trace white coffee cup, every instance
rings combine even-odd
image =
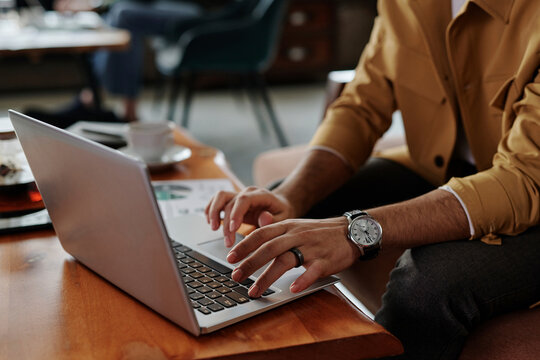
[[[144,162],[159,162],[167,150],[174,145],[174,141],[173,134],[174,124],[169,122],[143,123],[135,122],[137,123],[131,123],[127,132],[127,138],[128,146],[132,152],[139,156]]]

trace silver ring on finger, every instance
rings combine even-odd
[[[289,251],[294,254],[294,255],[296,259],[296,263],[295,268],[297,268],[303,265],[304,261],[304,257],[302,253],[298,248],[294,247],[287,251]]]

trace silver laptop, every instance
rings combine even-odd
[[[64,249],[80,262],[138,300],[195,335],[211,332],[276,307],[338,281],[336,277],[322,279],[301,294],[291,294],[288,287],[303,272],[302,267],[288,271],[260,299],[249,299],[247,290],[260,271],[247,281],[240,284],[229,279],[231,267],[225,260],[227,252],[221,232],[212,232],[202,216],[185,216],[171,219],[165,224],[161,216],[145,164],[104,146],[10,110],[9,115],[29,163],[59,239]]]

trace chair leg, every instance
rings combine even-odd
[[[269,116],[273,127],[279,142],[280,146],[284,147],[288,145],[288,142],[282,130],[272,106],[266,87],[264,80],[261,74],[257,73],[253,73],[252,76],[267,110]]]
[[[192,101],[194,90],[195,80],[196,76],[193,74],[188,74],[186,81],[186,87],[184,99],[184,105],[181,123],[181,126],[187,129],[189,120],[190,109]]]
[[[158,112],[160,103],[160,99],[161,100],[164,98],[165,94],[166,84],[166,80],[165,76],[159,76],[154,87],[154,97],[152,103],[153,112]]]
[[[254,83],[249,75],[243,75],[242,79],[245,90],[254,112],[258,123],[261,134],[265,137],[269,134],[265,119],[263,115],[260,110],[259,102],[255,93],[256,87]]]
[[[179,78],[174,78],[172,79],[172,83],[171,90],[169,98],[169,102],[167,118],[170,121],[174,121],[174,116],[176,108],[177,99],[179,94],[180,88],[180,82]]]

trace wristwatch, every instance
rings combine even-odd
[[[359,249],[361,253],[360,260],[368,260],[376,257],[381,249],[382,229],[381,225],[365,211],[357,210],[352,210],[343,214],[347,219],[349,223],[348,228],[348,237]]]

